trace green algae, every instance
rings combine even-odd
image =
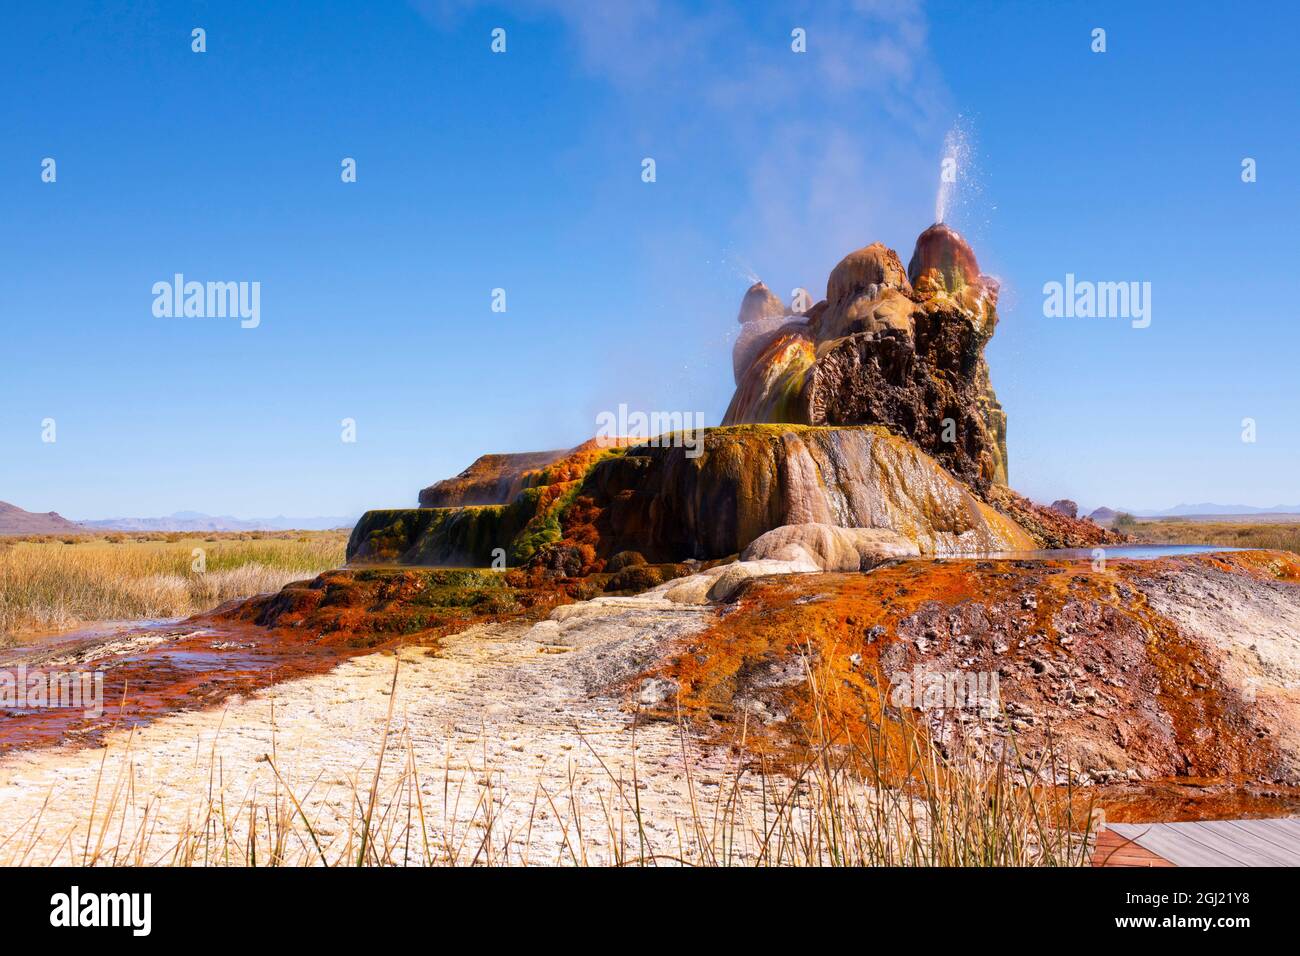
[[[403,509],[366,512],[358,523],[349,542],[347,556],[349,561],[439,566],[490,566],[499,549],[504,553],[529,517],[515,503],[507,506],[477,506],[441,509]]]

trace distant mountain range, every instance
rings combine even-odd
[[[140,532],[157,531],[257,531],[280,530],[326,530],[338,528],[350,528],[357,522],[355,517],[325,516],[294,518],[282,516],[267,518],[240,519],[232,516],[216,516],[190,511],[180,511],[167,516],[155,518],[132,517],[89,520],[80,523],[90,529]]]
[[[0,500],[0,535],[82,534],[108,531],[149,532],[268,531],[351,529],[358,518],[346,516],[284,517],[242,519],[231,516],[215,516],[193,511],[180,511],[164,517],[133,517],[72,521],[55,512],[34,513]],[[1144,518],[1234,516],[1300,515],[1300,504],[1263,507],[1210,503],[1178,504],[1166,510],[1121,509],[1097,508],[1090,516],[1100,524],[1109,525],[1120,512]]]
[[[1167,517],[1213,515],[1289,514],[1300,513],[1300,505],[1277,505],[1270,507],[1258,507],[1242,505],[1223,505],[1212,503],[1199,503],[1195,504],[1180,504],[1172,508],[1161,511],[1131,511],[1135,516],[1152,517]]]
[[[1260,507],[1241,505],[1224,505],[1213,503],[1198,503],[1194,504],[1181,504],[1165,510],[1115,509],[1101,506],[1087,516],[1096,523],[1110,528],[1121,513],[1144,519],[1179,518],[1195,520],[1209,520],[1217,518],[1237,518],[1246,523],[1265,523],[1272,520],[1282,524],[1300,520],[1300,505],[1278,505],[1270,507]]]
[[[352,528],[357,518],[325,516],[296,518],[281,516],[270,518],[241,519],[230,516],[214,516],[192,511],[184,511],[157,518],[117,518],[81,521],[72,521],[55,512],[34,513],[0,500],[0,535],[84,534],[107,531],[154,532],[318,530]]]
[[[63,517],[56,512],[40,513],[32,513],[6,502],[0,501],[0,534],[21,535],[76,533],[85,531],[80,525]]]
[[[1281,504],[1269,507],[1261,507],[1242,505],[1226,505],[1205,502],[1207,503],[1182,504],[1163,510],[1117,508],[1099,508],[1092,514],[1110,517],[1120,513],[1126,513],[1138,517],[1154,518],[1160,517],[1221,516],[1260,515],[1273,514],[1300,514],[1300,505],[1285,505]]]

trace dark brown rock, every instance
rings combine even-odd
[[[647,564],[645,557],[636,551],[626,550],[614,554],[606,561],[604,570],[611,573],[616,573],[630,567]]]
[[[564,542],[544,546],[530,559],[527,565],[528,569],[537,569],[550,576],[561,578],[575,578],[581,576],[585,571],[586,558],[580,547]]]

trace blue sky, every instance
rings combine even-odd
[[[1290,5],[1185,3],[686,4],[428,3],[49,4],[5,8],[0,39],[4,139],[0,149],[0,322],[0,500],[84,518],[196,510],[245,516],[339,514],[414,503],[418,488],[460,470],[481,452],[567,447],[593,434],[596,414],[626,401],[632,408],[697,411],[717,423],[730,397],[735,310],[753,272],[785,296],[798,285],[820,294],[834,262],[854,248],[882,239],[905,257],[931,218],[945,134],[956,124],[968,131],[976,157],[951,220],[1004,285],[1000,327],[988,350],[994,385],[1008,413],[1012,485],[1034,497],[1145,508],[1208,500],[1259,505],[1300,502],[1300,396],[1295,383],[1299,348],[1300,92],[1293,45],[1300,17]],[[1152,282],[1152,323],[1043,317],[1042,285],[1065,277]],[[153,316],[151,286],[180,272],[190,279],[260,281],[261,323]],[[808,53],[791,53],[790,30],[807,29]],[[358,182],[340,182],[341,158],[357,159]],[[507,53],[489,51],[492,28],[506,29]],[[207,30],[207,53],[191,52],[191,28]],[[1241,182],[1242,158],[1258,161],[1258,182]],[[1092,28],[1107,30],[1107,52],[1090,52]],[[41,182],[42,158],[57,160],[57,183]],[[644,156],[656,158],[657,182],[640,181]],[[357,442],[341,442],[341,419],[356,419]],[[495,287],[507,289],[507,313],[490,311]],[[1240,441],[1244,417],[1257,420],[1258,441]],[[43,419],[56,420],[57,442],[41,442]]]

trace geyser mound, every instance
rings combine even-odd
[[[993,391],[983,351],[996,326],[997,282],[981,273],[972,248],[956,231],[938,222],[920,234],[906,271],[897,253],[878,242],[846,255],[828,277],[826,298],[808,311],[804,326],[776,323],[737,342],[734,357],[738,386],[722,424],[777,423],[821,425],[882,425],[914,442],[978,492],[1007,484],[1006,419]],[[743,315],[755,290],[749,290],[742,305]]]
[[[973,250],[963,237],[950,227],[937,221],[918,236],[906,274],[913,284],[940,279],[940,287],[951,294],[955,294],[966,286],[977,284],[983,279]]]
[[[760,280],[749,286],[740,304],[733,360],[737,387],[721,428],[710,429],[691,450],[668,435],[613,447],[594,441],[560,452],[484,456],[460,475],[423,490],[420,509],[368,512],[358,524],[347,549],[349,561],[449,565],[499,565],[576,580],[595,574],[618,555],[655,563],[657,570],[628,572],[645,581],[680,561],[725,561],[768,532],[790,525],[886,530],[921,554],[991,553],[1047,546],[1088,546],[1114,538],[1090,523],[1034,505],[1007,488],[1005,416],[993,392],[983,351],[997,324],[997,283],[981,273],[970,244],[948,226],[936,223],[919,236],[907,269],[895,251],[877,242],[846,254],[827,278],[825,299],[798,315]]]
[[[743,325],[752,322],[781,317],[786,313],[785,307],[780,299],[761,281],[756,281],[747,291],[743,299],[738,315],[738,322]]]

